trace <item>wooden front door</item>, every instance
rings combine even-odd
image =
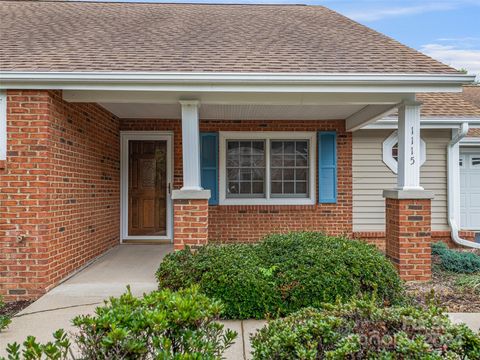
[[[128,144],[129,161],[128,172],[128,236],[166,236],[167,230],[167,141],[161,140],[156,141],[146,140],[131,140]]]

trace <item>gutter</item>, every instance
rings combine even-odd
[[[457,195],[460,187],[460,176],[458,158],[459,160],[459,147],[458,143],[467,136],[469,130],[469,126],[468,122],[464,122],[456,134],[452,135],[452,139],[449,143],[447,149],[448,171],[448,222],[451,229],[451,235],[452,239],[456,244],[476,249],[480,249],[480,243],[478,243],[461,238],[459,234],[459,227],[457,221],[459,217],[454,213],[460,208],[460,199]]]
[[[197,72],[46,72],[26,71],[22,72],[10,71],[0,71],[0,88],[34,88],[81,89],[86,90],[98,88],[102,85],[119,87],[123,86],[135,89],[153,89],[162,85],[177,85],[181,86],[192,85],[201,85],[212,88],[219,85],[252,86],[276,86],[280,85],[289,86],[362,86],[380,87],[391,86],[401,87],[403,91],[440,91],[461,92],[461,85],[472,83],[475,79],[475,75],[455,74],[416,74],[394,73],[231,73]],[[417,86],[418,90],[409,88]],[[376,91],[381,89],[370,89]]]

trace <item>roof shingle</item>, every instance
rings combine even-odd
[[[218,5],[139,3],[116,3],[25,1],[0,1],[0,69],[4,71],[101,71],[176,72],[305,72],[328,73],[430,73],[435,74],[456,73],[455,69],[449,67],[324,7],[318,6]]]
[[[416,95],[417,100],[423,103],[421,109],[422,116],[431,117],[480,117],[480,107],[475,106],[474,104],[466,100],[463,93],[420,93]]]

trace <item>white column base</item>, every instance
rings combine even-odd
[[[417,190],[410,190],[392,189],[383,190],[383,197],[385,198],[405,200],[406,199],[434,199],[434,193],[430,191],[415,189]]]
[[[182,191],[200,191],[204,190],[203,187],[199,186],[186,186],[179,189]]]
[[[395,190],[404,191],[424,191],[425,189],[423,187],[419,186],[406,186],[402,187],[396,187]]]
[[[180,190],[173,190],[172,195],[172,199],[175,200],[184,200],[205,199],[210,199],[211,195],[211,191],[200,188],[200,190],[189,190],[191,189],[184,190],[183,188]]]

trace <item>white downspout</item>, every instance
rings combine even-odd
[[[463,122],[459,130],[456,131],[456,134],[452,134],[452,139],[449,143],[447,152],[448,170],[448,222],[451,229],[451,236],[453,241],[457,244],[468,247],[480,249],[480,243],[478,243],[464,239],[459,236],[459,228],[458,224],[459,220],[460,199],[458,195],[460,190],[459,150],[459,146],[458,143],[468,134],[469,128],[469,123]]]

